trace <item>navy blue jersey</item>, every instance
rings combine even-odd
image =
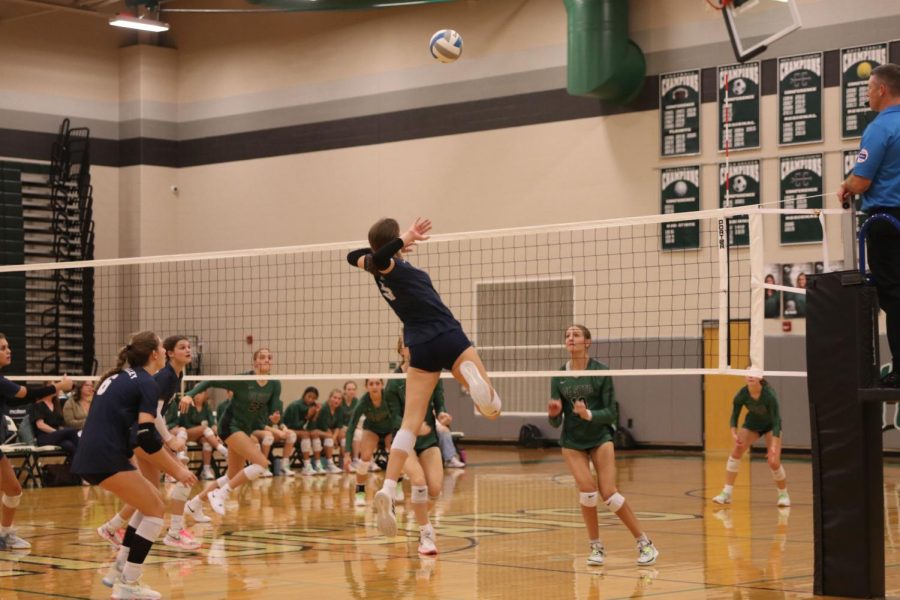
[[[171,365],[167,363],[161,370],[157,372],[154,378],[159,388],[159,398],[163,403],[160,414],[165,415],[168,409],[170,404],[174,399],[181,388],[181,381],[183,374],[178,376]]]
[[[395,267],[388,273],[375,275],[375,280],[382,295],[403,323],[404,341],[406,347],[427,342],[444,332],[462,327],[442,301],[427,273],[414,267],[406,261],[394,258]]]
[[[132,447],[129,440],[131,429],[138,420],[138,413],[145,413],[155,416],[160,395],[159,388],[154,378],[142,368],[137,370],[127,369],[105,380],[100,386],[93,400],[91,408],[83,429],[80,443],[72,465],[72,471],[79,474],[108,473],[131,469],[129,460],[132,455]]]
[[[17,400],[16,395],[22,387],[0,375],[0,444],[6,440],[7,435],[5,415],[7,415],[10,404]]]

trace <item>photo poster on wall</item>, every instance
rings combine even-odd
[[[841,107],[842,139],[860,137],[868,123],[874,119],[875,113],[868,108],[868,80],[872,70],[876,67],[888,62],[888,43],[880,43],[840,49],[841,69]]]
[[[733,151],[756,148],[760,147],[760,62],[719,66],[717,72],[718,92],[718,149]]]
[[[790,287],[805,288],[807,287],[808,276],[814,272],[814,267],[813,263],[782,264],[782,277],[783,285]],[[805,294],[793,292],[785,292],[783,295],[783,315],[785,319],[801,318],[805,318],[806,314],[806,299]]]
[[[666,157],[695,155],[700,153],[700,69],[661,74],[659,79],[660,113],[661,156]]]
[[[781,299],[782,293],[778,290],[765,289],[764,312],[766,319],[778,319],[781,315]],[[780,264],[769,264],[765,266],[764,283],[781,285],[782,269]]]
[[[823,53],[815,53],[779,58],[778,65],[779,145],[801,144],[822,141],[822,91]]]
[[[675,214],[700,210],[700,165],[661,169],[661,214]],[[696,249],[700,245],[698,220],[688,220],[661,224],[661,246],[663,250],[673,250]]]
[[[800,208],[822,208],[823,195],[823,154],[810,154],[806,155],[784,157],[780,157],[780,206],[787,209]],[[780,244],[794,244],[822,242],[821,223],[816,215],[796,214],[781,214],[780,219]]]
[[[760,204],[760,160],[748,160],[719,164],[719,208],[726,208]],[[728,218],[729,245],[736,247],[749,245],[749,220],[747,215],[739,215]]]

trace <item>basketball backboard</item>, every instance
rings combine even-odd
[[[765,51],[769,45],[801,27],[801,21],[795,0],[732,0],[726,3],[722,11],[737,62],[744,62]]]

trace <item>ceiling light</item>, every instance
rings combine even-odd
[[[126,14],[119,14],[109,19],[109,24],[113,26],[144,31],[155,32],[164,32],[169,30],[169,24],[156,20],[143,17],[137,17]]]

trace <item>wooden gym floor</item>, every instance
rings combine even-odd
[[[353,508],[350,475],[261,479],[233,496],[228,515],[209,525],[190,527],[205,544],[198,554],[179,552],[157,543],[148,560],[143,579],[167,599],[261,598],[385,599],[402,598],[471,599],[495,598],[532,599],[703,598],[807,598],[812,596],[813,550],[810,461],[788,459],[785,463],[793,505],[789,511],[776,509],[774,487],[764,459],[743,464],[732,508],[721,510],[707,500],[721,489],[725,457],[706,458],[698,454],[641,453],[619,456],[619,486],[662,554],[653,568],[637,568],[635,544],[618,520],[601,507],[602,537],[607,549],[607,566],[600,568],[586,566],[587,545],[574,488],[558,450],[468,447],[469,468],[447,472],[444,497],[434,510],[440,556],[420,559],[416,551],[417,528],[406,517],[409,509],[399,508],[402,536],[388,542],[377,535],[370,510]],[[88,599],[110,597],[99,579],[113,552],[93,531],[119,506],[115,499],[95,486],[26,490],[17,519],[18,533],[34,544],[30,554],[0,553],[0,599],[9,600],[44,598]],[[888,594],[900,595],[900,554],[894,544],[900,545],[900,465],[886,464]]]

